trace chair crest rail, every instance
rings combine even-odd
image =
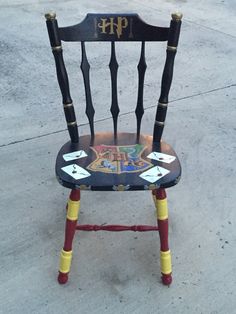
[[[153,26],[146,23],[140,18],[138,14],[93,14],[89,13],[81,23],[72,26],[59,28],[59,35],[62,41],[68,41],[145,41],[164,41],[168,40],[169,28]]]

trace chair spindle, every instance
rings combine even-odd
[[[88,118],[90,127],[91,135],[94,136],[94,117],[95,111],[93,106],[91,93],[90,84],[90,76],[89,78],[90,65],[88,61],[86,53],[85,44],[84,42],[81,42],[82,53],[82,57],[81,68],[83,75],[85,89],[86,101],[86,111],[85,111]]]
[[[143,102],[143,98],[144,82],[145,74],[147,66],[146,64],[145,55],[145,42],[142,42],[141,49],[141,53],[139,62],[137,67],[138,69],[138,93],[137,104],[135,112],[137,120],[137,138],[139,138],[140,134],[141,123],[142,117],[144,113]]]
[[[58,34],[58,26],[55,13],[49,13],[45,14],[46,22],[49,35],[50,41],[51,46],[55,61],[56,67],[57,77],[61,92],[62,96],[62,99],[64,107],[64,111],[67,123],[67,125],[70,136],[72,142],[77,143],[79,139],[78,128],[75,115],[73,103],[70,94],[69,84],[68,77],[63,58],[63,55],[61,41]]]
[[[119,66],[116,58],[115,49],[115,42],[112,41],[111,44],[111,56],[109,65],[111,76],[112,96],[111,108],[110,109],[112,115],[114,127],[114,133],[115,139],[117,136],[117,121],[120,110],[118,105],[117,90],[117,78],[118,68]]]
[[[177,50],[178,43],[181,23],[182,14],[178,13],[174,13],[176,14],[172,14],[172,20],[171,20],[169,36],[167,45],[166,56],[166,60],[162,77],[161,89],[161,93],[158,104],[156,114],[154,127],[153,138],[153,142],[159,142],[161,139],[165,123],[166,114],[168,105],[168,97],[171,84],[173,76],[174,61]]]

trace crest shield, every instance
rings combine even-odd
[[[136,144],[134,145],[113,146],[109,145],[102,145],[90,147],[96,154],[96,159],[91,163],[87,167],[88,170],[114,174],[129,173],[140,172],[151,167],[153,165],[148,161],[140,157],[146,147],[140,144]]]

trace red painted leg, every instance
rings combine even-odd
[[[58,278],[58,282],[61,284],[65,284],[68,280],[68,274],[69,274],[72,257],[72,244],[76,228],[78,218],[80,203],[80,190],[72,190],[70,194],[70,197],[68,201],[67,208],[67,215],[65,231],[65,239],[64,246],[61,252],[60,261],[59,273]]]
[[[154,199],[156,207],[157,217],[157,221],[159,230],[160,242],[161,247],[160,250],[160,260],[162,277],[162,281],[164,285],[170,285],[172,281],[172,279],[171,254],[169,249],[168,240],[168,211],[166,193],[164,189],[153,190]]]

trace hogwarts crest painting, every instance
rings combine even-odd
[[[96,171],[100,172],[117,174],[126,173],[140,172],[153,166],[151,163],[141,158],[141,154],[142,154],[146,147],[140,144],[135,144],[137,145],[116,146],[102,145],[90,147],[96,154],[96,159],[91,163],[86,168],[91,171]]]

